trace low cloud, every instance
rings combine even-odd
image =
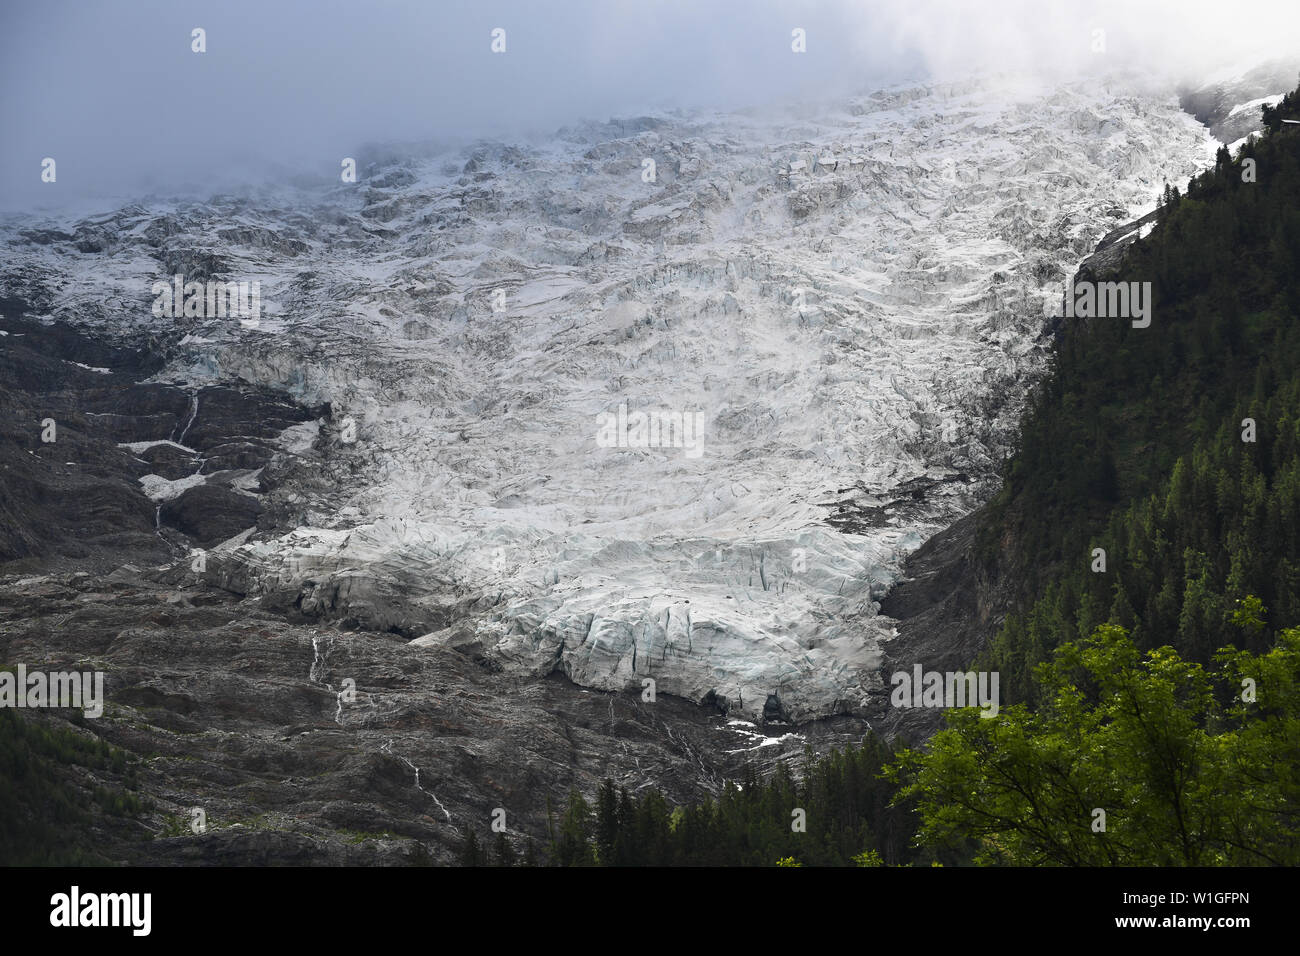
[[[988,69],[1055,74],[1133,66],[1171,77],[1203,76],[1233,59],[1300,50],[1296,4],[1271,0],[1233,9],[1219,3],[902,0],[819,2],[808,0],[565,0],[561,3],[509,0],[267,3],[263,0],[144,0],[100,5],[48,0],[6,7],[0,20],[0,208],[10,210],[172,190],[208,194],[231,183],[337,175],[339,161],[367,141],[466,140],[481,136],[524,137],[578,121],[677,108],[728,109],[838,95],[899,81]],[[40,182],[42,158],[57,160],[56,185]],[[191,29],[205,29],[207,52],[191,52]],[[491,30],[505,29],[506,53],[491,52]],[[791,31],[805,30],[807,53],[793,54]],[[1097,30],[1104,31],[1105,53],[1096,52]]]

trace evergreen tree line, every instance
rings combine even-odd
[[[645,787],[634,794],[607,779],[598,790],[594,804],[574,789],[562,814],[551,813],[545,863],[558,866],[771,866],[781,859],[792,865],[856,866],[905,865],[921,859],[914,845],[915,815],[908,801],[896,800],[899,786],[883,775],[894,754],[887,744],[868,732],[860,745],[818,757],[808,750],[796,775],[782,762],[764,782],[750,765],[745,767],[739,781],[726,783],[718,798],[673,808],[657,788]],[[538,864],[537,853],[522,860],[504,833],[495,834],[490,852],[471,831],[460,852],[462,865]]]
[[[10,708],[0,708],[0,866],[48,866],[101,865],[108,862],[85,841],[94,806],[109,816],[134,817],[143,812],[145,806],[134,791],[138,789],[136,766],[125,752],[100,739],[77,733],[71,727],[29,719]],[[123,789],[84,784],[85,775],[77,769],[93,769],[121,779]]]
[[[1002,492],[985,514],[979,550],[1015,587],[1014,608],[976,666],[1000,671],[1005,707],[995,720],[955,710],[924,752],[903,752],[889,772],[921,814],[920,843],[968,852],[975,863],[1046,865],[1297,865],[1300,859],[1300,628],[1270,625],[1300,623],[1300,321],[1300,129],[1280,122],[1300,111],[1300,90],[1264,112],[1268,134],[1189,182],[1186,194],[1167,187],[1156,230],[1129,250],[1116,276],[1080,275],[1083,281],[1151,282],[1156,301],[1150,327],[1138,330],[1119,318],[1069,321],[1057,341],[1054,368],[1032,401]]]
[[[1155,301],[1150,328],[1136,328],[1120,317],[1068,320],[1057,341],[1054,365],[1023,418],[1018,450],[1007,469],[1003,489],[986,514],[982,535],[983,559],[1002,560],[1017,594],[1012,611],[977,666],[1000,672],[1004,701],[1038,701],[1033,669],[1065,641],[1089,637],[1101,623],[1122,624],[1142,650],[1169,644],[1190,660],[1206,664],[1223,641],[1226,622],[1247,594],[1256,595],[1280,623],[1300,623],[1300,282],[1300,133],[1287,126],[1241,148],[1235,160],[1221,149],[1216,166],[1190,181],[1185,195],[1169,187],[1153,234],[1131,247],[1116,275],[1079,274],[1082,281],[1151,282]],[[1267,629],[1249,636],[1248,649],[1270,648],[1277,634]],[[1278,109],[1294,113],[1300,98],[1292,94]],[[1098,547],[1105,552],[1105,571],[1093,570]]]

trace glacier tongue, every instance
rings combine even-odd
[[[285,193],[190,204],[137,204],[93,225],[110,245],[99,257],[17,246],[5,276],[60,318],[109,323],[126,302],[134,324],[192,324],[169,373],[192,382],[245,379],[333,407],[312,447],[297,433],[285,454],[318,455],[332,488],[299,487],[303,526],[214,553],[205,573],[224,586],[290,606],[473,651],[491,665],[538,676],[559,669],[584,686],[640,692],[647,677],[660,693],[716,702],[745,717],[797,720],[862,709],[887,683],[878,666],[892,627],[876,605],[910,549],[987,496],[1047,347],[1042,332],[1065,278],[1103,233],[1152,205],[1164,181],[1186,178],[1202,159],[1204,132],[1169,96],[1134,92],[1121,80],[1048,89],[987,77],[962,84],[887,90],[815,113],[669,116],[565,129],[545,143],[479,146],[462,154],[388,156],[359,184],[303,198]],[[174,267],[262,283],[264,315],[254,328],[229,319],[154,319],[145,293]],[[600,423],[620,411],[702,416],[702,455],[680,447],[600,447]]]

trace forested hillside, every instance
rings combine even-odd
[[[1231,157],[1221,148],[1215,167],[1189,182],[1185,195],[1167,186],[1158,228],[1131,248],[1116,275],[1076,278],[1151,283],[1155,302],[1150,327],[1136,328],[1121,318],[1069,319],[1058,341],[1055,366],[1023,421],[1020,448],[1007,470],[1004,488],[983,523],[985,552],[1004,546],[1021,600],[980,665],[1001,672],[1004,700],[1036,699],[1032,667],[1063,641],[1088,636],[1103,622],[1124,625],[1143,650],[1168,643],[1189,659],[1203,663],[1230,637],[1257,651],[1271,646],[1275,631],[1266,627],[1244,637],[1225,630],[1228,617],[1248,594],[1260,598],[1276,625],[1300,624],[1300,259],[1300,129],[1287,125]],[[1265,117],[1297,113],[1294,92]],[[1097,547],[1105,551],[1105,571],[1093,571]]]
[[[1019,452],[1009,464],[1003,491],[984,516],[981,547],[986,560],[1013,571],[1018,603],[976,666],[1001,673],[1004,702],[1020,701],[992,721],[957,710],[924,751],[904,754],[895,771],[921,815],[920,839],[929,846],[965,847],[981,863],[1096,865],[1239,865],[1300,863],[1300,373],[1300,127],[1282,120],[1300,118],[1299,91],[1263,113],[1268,135],[1231,156],[1221,148],[1215,167],[1190,181],[1184,194],[1167,186],[1156,230],[1129,250],[1114,276],[1079,275],[1078,281],[1150,282],[1155,301],[1151,324],[1143,329],[1120,317],[1067,320],[1058,341],[1055,366],[1023,421]]]

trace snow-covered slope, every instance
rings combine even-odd
[[[1253,60],[1226,67],[1206,77],[1201,83],[1191,85],[1180,92],[1180,102],[1185,109],[1208,127],[1216,140],[1228,146],[1234,155],[1249,135],[1262,129],[1261,107],[1278,103],[1284,94],[1295,87],[1297,74],[1300,69],[1300,58],[1282,58],[1261,62]]]
[[[301,526],[288,535],[255,535],[209,559],[206,575],[226,586],[289,605],[472,650],[494,666],[540,675],[558,668],[585,686],[640,692],[647,677],[664,693],[717,702],[743,716],[795,719],[858,710],[882,685],[879,648],[892,632],[875,603],[897,576],[902,555],[986,496],[1046,347],[1041,332],[1066,276],[1108,230],[1151,208],[1164,180],[1184,180],[1203,159],[1206,134],[1169,95],[1139,94],[1122,79],[1051,89],[987,77],[959,85],[895,88],[812,112],[652,117],[565,129],[545,144],[483,145],[463,153],[391,152],[361,160],[358,184],[280,189],[200,203],[145,202],[81,222],[10,223],[3,286],[59,321],[187,333],[164,378],[196,384],[240,379],[284,389],[307,403],[330,402],[333,416],[285,435],[286,456],[315,444],[327,482],[278,490],[300,503]],[[261,322],[152,316],[151,285],[174,275],[262,282]],[[601,447],[601,415],[641,411],[700,415],[702,449]]]

